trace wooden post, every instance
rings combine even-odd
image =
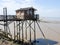
[[[29,22],[30,26],[30,31],[29,29],[30,33],[30,44],[31,42],[31,19]]]
[[[35,26],[35,20],[34,22],[34,45],[36,45],[36,26],[35,28],[36,24]]]
[[[27,22],[25,22],[25,28],[26,28],[25,32],[26,36],[26,41],[27,39]]]
[[[15,39],[15,21],[14,23],[14,41]]]
[[[19,41],[20,39],[20,20],[19,22]]]
[[[23,45],[24,39],[23,27],[23,20],[22,22],[22,45]]]

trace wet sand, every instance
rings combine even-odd
[[[40,45],[41,44],[41,45],[48,45],[47,43],[49,43],[50,45],[60,45],[60,24],[52,24],[52,23],[42,23],[42,22],[40,22],[40,26],[43,32],[43,31],[47,40],[47,42],[46,41],[43,37],[40,31],[38,28],[36,28],[37,30],[36,30],[36,35],[37,35],[36,40],[37,40],[37,45]],[[13,29],[14,26],[12,24],[14,23],[11,24],[10,27],[11,29],[10,29],[12,34],[15,34],[13,32],[14,29]],[[33,33],[32,33],[32,41],[34,37],[33,37]],[[28,39],[29,39],[29,36],[28,36]],[[1,41],[0,41],[0,44],[1,44]],[[13,37],[15,36],[13,35]],[[15,45],[14,43],[13,45]],[[12,25],[12,26],[11,25]],[[9,43],[10,43],[10,42]]]

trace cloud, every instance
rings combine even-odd
[[[7,7],[8,9],[8,14],[15,14],[15,12],[13,12],[17,9],[24,7],[30,7],[31,6],[33,1],[31,0],[2,0],[0,4],[1,5],[0,8]],[[1,13],[3,11],[0,11],[0,15]]]
[[[15,10],[20,8],[29,7],[33,6],[33,7],[37,9],[36,14],[37,12],[40,16],[45,17],[52,17],[56,16],[54,17],[58,16],[59,18],[60,14],[60,9],[54,8],[56,9],[52,8],[47,8],[49,7],[45,6],[38,4],[36,4],[40,2],[39,1],[36,3],[36,0],[1,0],[0,3],[0,15],[3,14],[3,8],[6,7],[7,7],[8,11],[8,14],[13,15],[11,14],[15,15]]]
[[[11,1],[9,0],[1,0],[6,2],[7,1]]]

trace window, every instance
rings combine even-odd
[[[32,15],[33,13],[32,8],[31,10],[27,10],[27,15]]]
[[[29,10],[27,10],[27,14],[29,15]]]
[[[32,15],[32,10],[30,10],[30,15]]]

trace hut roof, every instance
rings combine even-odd
[[[37,10],[32,7],[27,7],[29,8],[21,8],[15,11],[24,11],[32,9],[35,11],[35,10]]]

